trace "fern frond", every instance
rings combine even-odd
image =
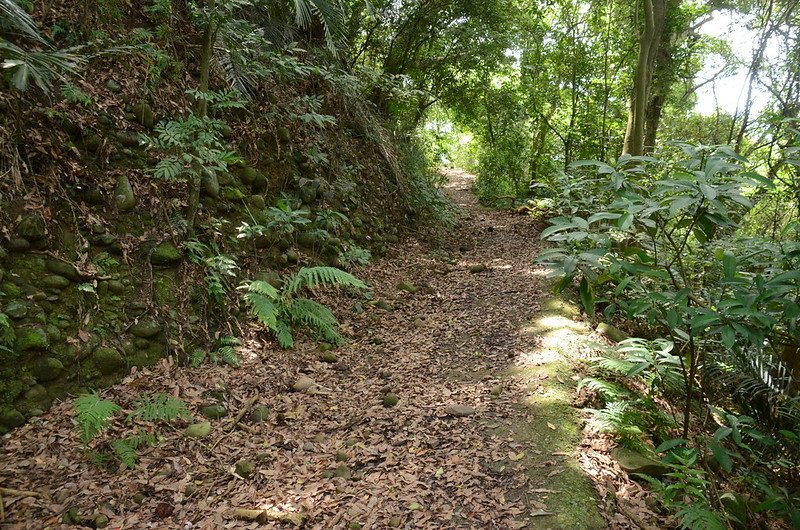
[[[111,442],[112,449],[115,455],[124,465],[130,469],[134,468],[137,460],[136,450],[130,440],[126,439],[118,439]]]
[[[274,329],[273,330],[279,343],[282,348],[287,349],[293,348],[294,342],[290,326],[286,322],[282,320],[278,320]]]
[[[717,514],[712,511],[708,506],[702,504],[695,503],[687,505],[677,513],[681,520],[681,528],[695,530],[725,530],[726,526],[722,521]]]
[[[335,344],[341,343],[342,339],[337,330],[338,326],[338,321],[332,312],[325,306],[312,300],[304,298],[300,298],[293,301],[288,309],[288,313],[292,322],[301,323],[309,327],[315,331],[326,340]]]
[[[190,365],[195,368],[199,367],[203,362],[208,354],[203,350],[198,348],[193,350],[190,357]]]
[[[183,401],[168,395],[159,393],[148,397],[140,401],[138,407],[128,417],[128,421],[135,418],[147,421],[171,421],[177,419],[191,419],[191,414]]]
[[[626,360],[610,357],[603,357],[598,360],[596,364],[598,367],[606,371],[621,375],[626,375],[635,368],[635,364]]]
[[[76,399],[73,407],[76,414],[76,418],[78,422],[78,427],[81,432],[81,440],[84,445],[88,445],[91,440],[105,428],[108,426],[110,418],[116,414],[120,409],[119,405],[111,401],[102,400],[96,393],[82,395]]]
[[[223,346],[217,350],[217,354],[222,361],[229,365],[233,367],[238,367],[240,364],[240,359],[236,352],[235,348],[232,346]]]
[[[264,281],[255,280],[248,283],[245,287],[247,288],[248,294],[253,293],[261,295],[274,300],[275,299],[279,298],[279,291],[273,286],[269,283]]]
[[[359,288],[367,288],[366,284],[354,276],[346,272],[334,267],[313,267],[307,268],[303,267],[295,275],[288,280],[283,290],[283,296],[289,296],[295,293],[302,288],[315,289],[319,287],[343,287],[347,286]]]
[[[262,294],[254,292],[249,292],[245,297],[247,302],[250,307],[252,312],[260,322],[275,332],[277,324],[278,314],[278,307],[275,301]]]
[[[601,395],[604,399],[611,400],[617,400],[622,397],[629,396],[631,391],[621,385],[595,377],[585,377],[578,382],[577,391],[579,391],[583,388],[587,388]]]
[[[242,345],[241,340],[234,336],[226,335],[220,338],[220,345],[225,346],[230,346],[237,347]]]

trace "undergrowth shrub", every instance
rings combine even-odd
[[[252,281],[244,283],[240,288],[245,292],[245,299],[249,306],[253,315],[264,325],[273,332],[282,348],[292,348],[294,344],[293,331],[299,327],[307,327],[315,333],[316,338],[335,344],[340,344],[343,340],[338,331],[338,321],[330,309],[324,305],[311,299],[299,295],[302,291],[307,290],[312,292],[317,289],[327,287],[350,287],[362,289],[368,287],[363,282],[350,274],[333,267],[312,267],[301,269],[293,275],[283,279],[281,288],[277,288],[264,281]]]

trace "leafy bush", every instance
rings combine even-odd
[[[280,290],[263,281],[251,281],[240,286],[245,292],[245,298],[254,316],[274,333],[282,348],[291,348],[295,345],[292,333],[294,328],[305,326],[314,331],[319,338],[335,344],[341,343],[342,338],[338,331],[338,321],[329,308],[309,298],[299,297],[298,293],[305,289],[313,291],[321,287],[353,287],[362,289],[368,287],[362,281],[343,271],[332,267],[302,268],[294,275],[284,280]]]

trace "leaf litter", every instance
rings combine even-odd
[[[196,368],[178,367],[169,358],[148,369],[134,370],[122,382],[100,393],[127,408],[144,393],[162,393],[182,399],[193,413],[193,420],[160,427],[160,444],[142,451],[136,469],[101,469],[90,463],[79,442],[70,399],[0,439],[0,484],[6,488],[38,492],[41,496],[4,496],[4,529],[73,527],[62,522],[68,509],[88,519],[105,514],[114,529],[164,528],[197,529],[238,528],[382,528],[525,528],[532,519],[548,519],[547,498],[561,493],[552,478],[563,471],[563,458],[576,458],[572,453],[552,453],[562,460],[543,460],[547,450],[497,433],[517,422],[537,421],[535,412],[520,406],[531,390],[523,381],[504,379],[503,372],[537,346],[539,338],[518,331],[537,314],[548,289],[531,263],[537,251],[531,219],[514,214],[480,209],[470,193],[468,175],[453,171],[447,191],[462,209],[462,218],[453,233],[403,240],[382,260],[356,272],[385,304],[363,304],[361,312],[353,312],[344,296],[330,298],[350,340],[337,350],[338,363],[323,363],[313,342],[302,339],[294,351],[280,351],[266,335],[254,331],[242,347],[243,362],[237,368],[209,365]],[[598,486],[601,500],[609,490],[632,500],[631,509],[646,513],[643,490],[622,474],[595,440],[586,439],[578,459]],[[193,438],[183,433],[190,423],[206,421],[200,413],[212,394],[223,394],[228,416],[213,421],[207,437]],[[631,522],[607,505],[609,526],[628,529]],[[255,471],[247,480],[235,472],[236,462],[252,462]],[[260,422],[249,421],[249,409],[266,406],[270,413]],[[543,484],[556,488],[532,486],[530,476],[534,461]],[[390,392],[399,396],[396,406],[385,407],[382,399]],[[415,294],[395,287],[403,281],[420,287]],[[478,275],[469,271],[476,263],[489,265]],[[454,405],[464,407],[465,415],[448,414]],[[115,424],[110,434],[125,428]]]

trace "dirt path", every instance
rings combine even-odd
[[[103,393],[104,397],[128,404],[143,392],[168,392],[185,400],[199,419],[199,409],[213,399],[226,404],[231,418],[257,393],[257,403],[271,409],[265,422],[244,421],[246,429],[227,433],[230,421],[218,420],[210,437],[199,440],[185,438],[181,426],[162,428],[163,443],[145,451],[136,470],[102,471],[91,465],[82,452],[71,422],[71,403],[60,404],[33,423],[14,432],[1,443],[0,486],[48,493],[52,500],[6,496],[6,528],[57,527],[62,512],[74,507],[84,519],[104,513],[114,528],[289,528],[290,522],[247,523],[231,519],[233,508],[268,508],[279,514],[301,513],[307,528],[605,528],[588,481],[578,470],[579,417],[570,405],[573,375],[565,359],[576,353],[582,328],[563,306],[549,303],[542,270],[532,265],[538,239],[527,217],[480,209],[470,192],[470,175],[453,171],[447,191],[465,213],[452,238],[433,248],[413,240],[402,241],[386,258],[358,274],[374,287],[372,301],[341,300],[338,312],[352,341],[336,351],[339,363],[322,363],[313,344],[304,340],[294,352],[275,351],[256,341],[246,344],[244,365],[238,369],[211,366],[189,370],[164,362]],[[233,465],[242,458],[254,463],[255,471],[247,480],[233,474]],[[292,393],[289,389],[301,374],[317,383],[309,391]],[[400,397],[396,407],[384,407],[383,398],[388,391]],[[420,289],[414,294],[396,287],[404,280]],[[485,263],[486,271],[472,273],[469,267]],[[453,404],[468,407],[460,411],[448,410]]]

